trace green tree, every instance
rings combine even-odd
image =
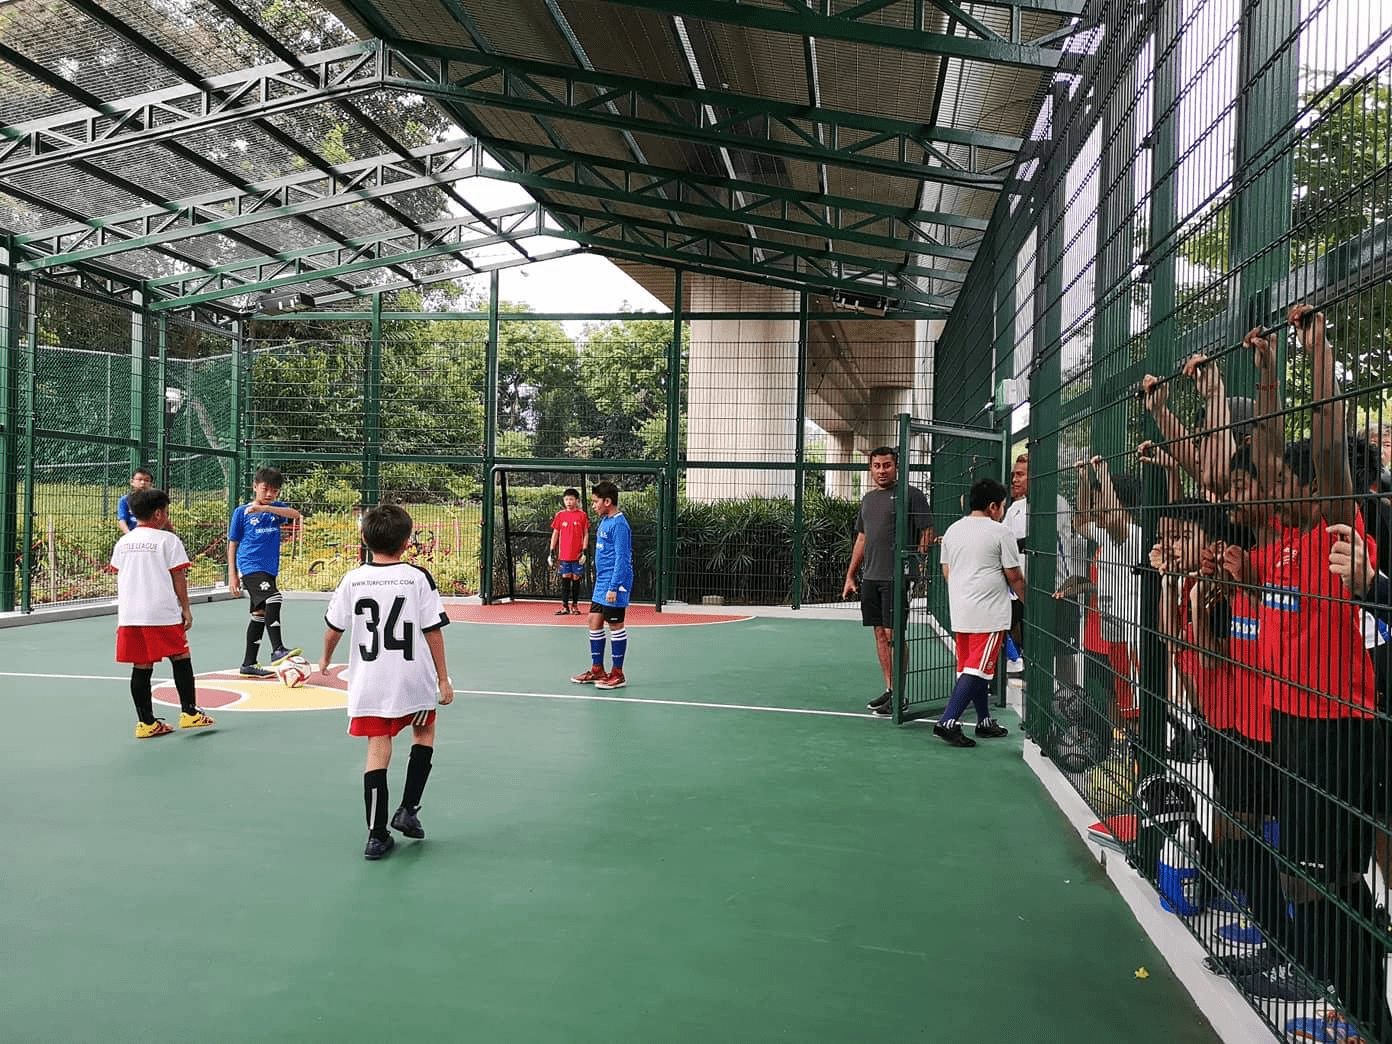
[[[670,379],[668,359],[672,327],[670,321],[634,318],[590,331],[580,356],[581,382],[593,408],[585,434],[603,438],[602,457],[610,459],[662,459],[666,454],[666,405]],[[680,382],[682,411],[684,418],[687,363],[689,352],[689,329],[683,326]]]

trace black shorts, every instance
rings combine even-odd
[[[860,587],[862,624],[867,627],[880,627],[892,629],[894,625],[894,591],[895,581],[862,580]],[[903,608],[907,620],[908,594],[906,582],[905,598]]]
[[[1359,718],[1312,719],[1272,711],[1272,748],[1276,764],[1282,769],[1277,786],[1281,853],[1304,865],[1311,877],[1336,884],[1364,871],[1373,852],[1374,830],[1370,819],[1380,803],[1377,771],[1386,762],[1386,733],[1376,720]]]
[[[625,621],[626,606],[617,606],[591,601],[589,613],[599,613],[608,624],[621,624]]]
[[[1053,613],[1051,625],[1055,657],[1071,656],[1079,651],[1079,629],[1080,607],[1077,601],[1072,599],[1053,600]]]
[[[1254,741],[1233,729],[1208,729],[1207,744],[1208,757],[1213,776],[1213,799],[1224,810],[1258,816],[1276,814],[1275,770],[1271,762],[1272,752],[1270,743]]]
[[[241,585],[250,598],[250,609],[254,613],[258,610],[273,596],[280,594],[277,585],[277,576],[266,572],[255,572],[241,576]]]

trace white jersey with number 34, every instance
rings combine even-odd
[[[424,635],[449,623],[436,583],[425,569],[406,563],[364,564],[346,574],[335,592],[324,617],[327,626],[344,634],[349,647],[348,717],[372,716],[394,718],[436,707],[439,682]]]

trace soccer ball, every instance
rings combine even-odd
[[[307,661],[300,657],[296,657],[286,661],[275,668],[277,675],[285,686],[289,688],[295,688],[303,686],[313,670]]]

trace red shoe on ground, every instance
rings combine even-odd
[[[605,670],[602,665],[593,665],[586,672],[571,677],[571,682],[579,684],[596,684],[607,679],[609,675]]]
[[[616,668],[611,670],[603,680],[598,680],[594,683],[596,689],[609,690],[621,688],[626,686],[626,680],[622,668]]]

